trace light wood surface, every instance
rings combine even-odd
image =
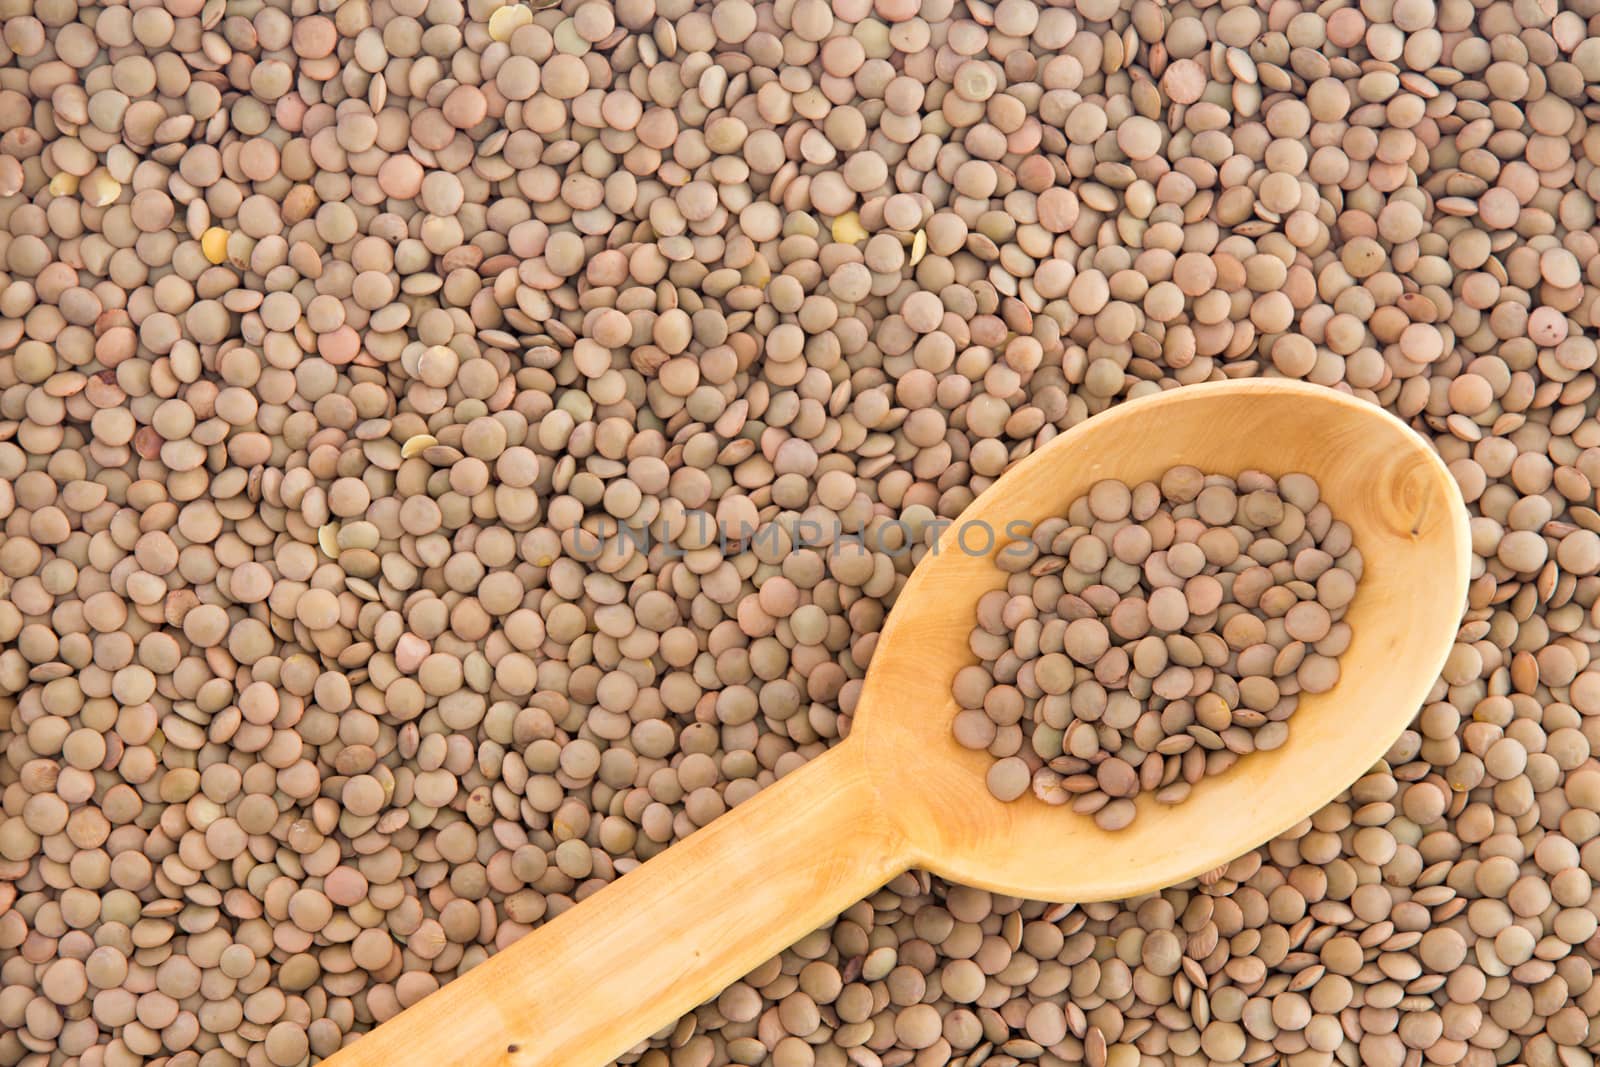
[[[1256,380],[1194,386],[1126,403],[1062,435],[1011,470],[967,509],[913,574],[883,629],[849,739],[327,1060],[336,1067],[602,1067],[898,873],[914,865],[966,884],[1032,898],[1085,901],[1136,895],[1206,872],[1277,835],[1330,800],[1379,760],[1425,698],[1447,656],[1465,599],[1470,559],[1466,514],[1454,482],[1426,443],[1383,410],[1337,392],[1299,383]],[[974,658],[966,645],[978,596],[1005,583],[992,558],[960,549],[963,526],[984,523],[999,535],[994,551],[1004,548],[1009,523],[1034,523],[1059,512],[1098,479],[1147,480],[1183,462],[1228,475],[1246,469],[1313,474],[1336,516],[1351,525],[1366,571],[1346,617],[1354,633],[1338,685],[1327,694],[1303,696],[1282,749],[1249,755],[1224,775],[1201,782],[1186,803],[1167,809],[1143,797],[1134,826],[1113,835],[1081,817],[1031,798],[1004,805],[986,791],[987,754],[963,750],[951,737],[953,675]],[[982,525],[966,530],[967,546],[982,551]]]

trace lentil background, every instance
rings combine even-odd
[[[1046,907],[904,875],[627,1058],[654,1067],[1241,1063],[1591,1067],[1600,864],[1600,709],[1595,306],[1600,4],[1549,0],[1036,4],[1027,0],[571,0],[538,10],[497,1],[0,0],[0,741],[0,1064],[296,1065],[323,1056],[829,746],[847,727],[880,624],[935,518],[951,516],[1019,456],[1121,399],[1216,378],[1281,374],[1355,392],[1431,436],[1473,508],[1475,574],[1456,649],[1416,724],[1350,793],[1271,844],[1195,882],[1125,903]],[[911,542],[910,552],[763,547],[725,554],[691,509],[734,531],[806,518]],[[660,535],[649,552],[612,533],[649,526]]]

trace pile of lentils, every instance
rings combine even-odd
[[[1282,747],[1301,693],[1326,693],[1339,681],[1338,657],[1350,644],[1351,629],[1342,619],[1361,577],[1362,561],[1349,526],[1335,518],[1311,476],[1244,471],[1236,479],[1181,465],[1138,485],[1103,479],[1065,510],[997,553],[1008,584],[979,598],[969,645],[981,662],[961,668],[954,677],[954,735],[960,744],[995,756],[986,778],[991,795],[1012,802],[1031,791],[1048,805],[1069,805],[1107,830],[1125,829],[1137,817],[1133,797],[1149,791],[1160,804],[1180,804],[1202,777],[1224,773],[1243,755]]]
[[[559,0],[3,0],[0,30],[0,1065],[291,1067],[326,1056],[845,736],[883,620],[932,533],[1021,456],[1118,401],[1212,379],[1285,375],[1353,393],[1429,434],[1470,502],[1476,564],[1457,646],[1416,722],[1350,791],[1270,844],[1196,880],[1127,902],[1046,906],[903,875],[625,1057],[643,1067],[1064,1067],[1284,1063],[1296,1067],[1590,1067],[1598,1044],[1600,728],[1597,356],[1600,2],[1574,0]]]

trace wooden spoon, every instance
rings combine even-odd
[[[1379,760],[1431,690],[1449,651],[1464,606],[1470,557],[1467,518],[1456,484],[1427,443],[1382,409],[1335,391],[1299,383],[1253,380],[1199,385],[1127,402],[1059,436],[1013,468],[969,506],[910,577],[883,629],[847,740],[395,1017],[327,1061],[337,1067],[602,1067],[906,869],[916,866],[968,885],[1016,896],[1061,901],[1092,901],[1140,894],[1199,875],[1261,844],[1323,806]],[[1335,515],[1351,526],[1366,569],[1346,618],[1354,634],[1336,687],[1322,695],[1303,695],[1284,747],[1249,755],[1226,773],[1200,782],[1186,802],[1167,808],[1141,797],[1139,818],[1124,832],[1102,832],[1091,819],[1035,800],[1001,803],[985,789],[989,755],[961,748],[951,737],[953,674],[975,660],[967,645],[978,597],[1005,582],[992,560],[1012,522],[1034,523],[1060,513],[1099,479],[1144,482],[1181,463],[1228,475],[1248,469],[1312,474]]]

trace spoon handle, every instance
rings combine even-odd
[[[847,742],[782,779],[324,1061],[336,1067],[603,1067],[907,868],[906,844],[882,813],[867,775],[861,745]]]

